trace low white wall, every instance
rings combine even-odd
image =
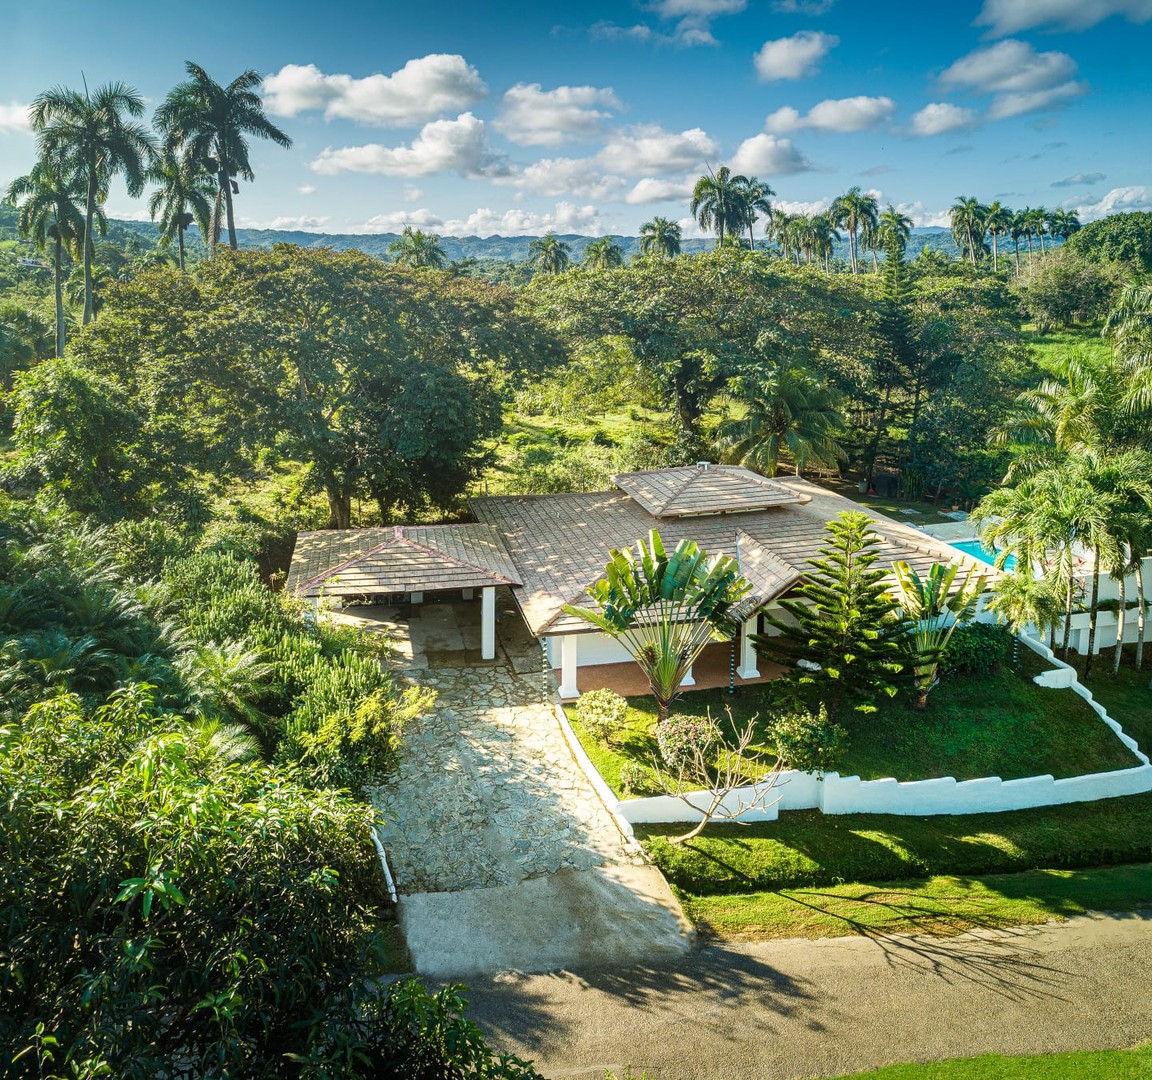
[[[740,817],[742,821],[776,820],[779,810],[818,809],[827,814],[874,813],[913,816],[999,812],[1125,796],[1152,791],[1152,765],[1136,743],[1077,680],[1073,669],[1055,657],[1045,645],[1031,638],[1022,639],[1026,644],[1054,666],[1036,679],[1043,685],[1068,687],[1085,700],[1141,763],[1133,768],[1060,779],[1044,775],[1004,781],[996,776],[958,782],[954,777],[903,782],[892,779],[864,781],[858,776],[785,772],[768,799],[778,802]],[[677,798],[664,796],[617,803],[616,814],[633,823],[671,823],[699,821],[702,815]],[[750,788],[732,794],[730,804],[734,808],[751,797]]]

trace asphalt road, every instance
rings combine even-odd
[[[547,975],[507,975],[470,979],[470,1016],[481,1024],[497,1048],[534,1059],[546,1077],[602,1078],[605,1069],[647,1071],[652,1080],[773,1080],[835,1076],[897,1061],[921,1061],[987,1053],[1033,1053],[1127,1047],[1152,1038],[1152,917],[1135,915],[1081,917],[1065,923],[952,938],[845,938],[699,947],[683,958],[661,965]]]

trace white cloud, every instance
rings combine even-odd
[[[1050,186],[1055,188],[1062,187],[1080,187],[1097,183],[1106,179],[1106,175],[1098,172],[1092,173],[1080,173],[1052,182]]]
[[[28,115],[29,105],[14,102],[8,105],[0,104],[0,134],[30,133],[31,129]]]
[[[425,207],[376,215],[368,219],[361,228],[363,232],[378,233],[400,233],[406,225],[418,228],[438,228],[444,224],[444,220]]]
[[[638,125],[617,130],[612,133],[602,149],[596,156],[596,161],[605,169],[628,175],[660,175],[699,167],[719,153],[718,143],[700,128],[689,129],[678,133],[668,132],[658,125]]]
[[[316,185],[307,184],[297,186],[297,192],[302,195],[307,196],[315,194],[317,190]]]
[[[743,141],[729,162],[733,172],[749,175],[776,175],[802,172],[812,169],[811,161],[788,139],[776,137],[770,134],[759,134]]]
[[[768,132],[784,133],[805,128],[841,133],[858,132],[875,127],[890,118],[895,108],[894,100],[887,97],[854,96],[849,98],[824,100],[813,106],[806,115],[801,115],[796,109],[785,106],[767,117],[765,127]]]
[[[797,14],[809,16],[817,16],[825,14],[832,8],[835,0],[774,0],[772,7],[773,11],[783,14]]]
[[[1076,31],[1087,29],[1114,15],[1120,15],[1135,23],[1142,23],[1152,19],[1152,0],[986,0],[974,24],[989,26],[991,36],[1002,36],[1039,26]]]
[[[405,184],[402,197],[404,201],[410,203],[419,201],[423,195],[423,191],[419,188],[410,184]]]
[[[942,102],[930,103],[913,115],[909,130],[912,135],[926,137],[969,128],[975,124],[976,116],[973,110]]]
[[[798,79],[815,73],[823,57],[840,42],[838,37],[817,31],[801,31],[790,37],[767,41],[754,56],[755,67],[760,79],[766,81]]]
[[[831,206],[832,200],[829,196],[810,201],[786,200],[773,200],[773,209],[790,215],[801,214],[812,215],[825,212]]]
[[[490,149],[484,122],[468,111],[453,120],[438,120],[426,124],[410,145],[387,147],[377,144],[340,148],[325,148],[310,166],[318,173],[330,175],[346,172],[376,173],[395,176],[413,177],[453,171],[466,178],[506,176],[510,172],[502,157]]]
[[[662,179],[649,177],[639,180],[623,199],[626,204],[635,205],[667,201],[683,201],[689,200],[696,178],[688,177],[677,179]]]
[[[514,85],[504,96],[500,115],[494,126],[514,142],[527,145],[557,146],[570,139],[595,135],[611,114],[607,110],[619,110],[622,106],[611,88],[600,88],[589,86],[562,86],[544,92],[539,83]]]
[[[318,232],[323,231],[323,226],[332,219],[328,216],[314,216],[302,215],[300,216],[279,216],[268,221],[260,221],[249,219],[241,219],[240,224],[243,228],[312,232]]]
[[[579,198],[604,200],[613,198],[629,185],[619,176],[603,173],[595,159],[554,158],[540,160],[526,167],[516,177],[506,181],[535,195],[548,196],[571,194]]]
[[[681,47],[714,46],[720,44],[711,31],[711,21],[718,16],[737,13],[747,8],[747,0],[655,0],[650,9],[663,20],[678,20],[670,33],[661,32],[646,24],[638,24],[626,27],[605,20],[594,23],[589,34],[596,40],[628,40],[640,43]]]
[[[896,208],[899,212],[910,217],[916,227],[950,227],[951,221],[948,209],[934,210],[927,210],[921,200],[909,203],[905,202],[897,203]]]
[[[1083,221],[1091,221],[1114,213],[1152,210],[1152,187],[1140,185],[1111,189],[1103,198],[1096,202],[1084,203],[1067,208],[1075,208]]]
[[[466,219],[445,221],[440,231],[446,235],[460,236],[471,235],[537,235],[550,231],[591,235],[600,235],[605,231],[600,221],[598,209],[592,205],[579,206],[564,201],[556,203],[554,213],[541,213],[520,209],[511,209],[500,213],[484,207],[475,210]]]
[[[457,112],[484,98],[487,89],[477,70],[458,54],[432,54],[409,62],[391,75],[375,74],[361,79],[344,74],[326,75],[314,65],[287,65],[265,79],[264,90],[267,110],[275,115],[291,117],[308,110],[323,110],[326,117],[348,119],[380,125],[399,126],[423,122],[447,112]]]
[[[988,111],[989,119],[1001,119],[1055,107],[1087,91],[1086,85],[1072,80],[1077,71],[1076,62],[1068,54],[1056,51],[1037,53],[1030,44],[1014,39],[1009,39],[974,51],[958,60],[940,75],[942,86],[996,94]]]

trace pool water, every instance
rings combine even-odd
[[[980,540],[954,542],[949,545],[971,557],[991,565],[995,564],[997,552],[983,544]],[[1016,557],[1009,554],[1004,565],[1004,569],[1010,571],[1016,566]]]

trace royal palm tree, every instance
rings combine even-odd
[[[405,226],[400,237],[388,245],[388,253],[397,264],[414,268],[442,269],[448,263],[448,258],[437,235],[416,229],[411,226]]]
[[[1048,216],[1048,230],[1052,236],[1065,241],[1083,227],[1077,210],[1068,210],[1060,208],[1054,211]]]
[[[746,409],[744,418],[722,422],[717,433],[719,446],[724,460],[750,468],[768,477],[776,476],[781,453],[786,451],[792,459],[796,476],[811,463],[833,466],[847,457],[837,438],[845,424],[834,393],[807,372],[783,366],[755,379],[737,379],[733,387],[733,395]]]
[[[569,244],[563,241],[553,232],[549,232],[543,236],[534,239],[529,246],[529,265],[539,272],[552,275],[561,273],[568,269],[571,259],[571,249]]]
[[[682,230],[679,224],[667,218],[656,217],[640,227],[640,252],[645,255],[653,254],[662,257],[674,257],[680,255]]]
[[[776,210],[768,221],[766,235],[770,242],[774,243],[780,248],[781,256],[787,261],[798,261],[798,251],[794,241],[796,216],[780,210]]]
[[[821,213],[813,216],[809,226],[813,247],[813,252],[818,260],[822,260],[825,272],[831,273],[831,260],[834,249],[834,245],[842,239],[841,235],[832,216],[828,213]]]
[[[185,231],[195,222],[203,237],[208,238],[215,186],[212,179],[196,162],[186,155],[182,157],[170,149],[165,149],[156,159],[150,172],[151,179],[161,185],[150,197],[148,207],[153,221],[159,216],[159,238],[162,244],[169,245],[174,235],[178,241],[178,264],[181,271],[185,271]]]
[[[727,166],[721,166],[714,174],[710,169],[708,174],[699,178],[694,187],[690,203],[690,212],[703,229],[716,231],[718,244],[723,246],[726,235],[740,233],[746,222],[746,206],[744,194],[749,182],[748,178],[739,174],[732,174]]]
[[[998,200],[992,202],[987,208],[984,218],[984,227],[992,238],[993,271],[998,272],[998,246],[1000,237],[1009,233],[1013,227],[1014,215],[1012,211],[1004,206]]]
[[[137,91],[123,83],[108,83],[91,94],[57,86],[37,96],[28,112],[41,156],[52,160],[63,177],[76,177],[83,185],[85,202],[82,250],[84,281],[83,324],[88,324],[94,316],[91,265],[93,253],[93,228],[98,211],[106,199],[113,176],[122,175],[129,194],[134,197],[142,194],[154,151],[154,139],[148,128],[132,121],[144,114],[144,101]]]
[[[744,204],[745,223],[748,230],[750,250],[755,250],[755,243],[753,227],[762,214],[770,223],[773,213],[773,207],[770,199],[777,193],[767,184],[753,176],[746,179],[741,191]]]
[[[837,227],[842,226],[847,230],[849,242],[850,266],[853,275],[858,274],[857,251],[857,238],[861,231],[872,232],[876,227],[878,219],[878,204],[875,196],[863,192],[859,186],[854,186],[834,200],[829,213],[832,221]]]
[[[876,232],[879,245],[882,249],[887,250],[893,248],[903,254],[910,238],[913,225],[912,219],[895,208],[893,204],[889,203],[884,211],[879,215]]]
[[[252,181],[255,177],[249,159],[248,137],[265,138],[286,149],[292,145],[291,138],[267,119],[259,92],[264,78],[254,70],[245,71],[226,86],[219,85],[196,63],[189,61],[185,64],[189,79],[173,88],[156,112],[155,120],[169,150],[180,150],[217,178],[231,249],[237,249],[233,196],[240,193],[236,178]]]
[[[977,239],[982,249],[985,228],[984,222],[987,209],[974,197],[958,196],[950,211],[952,237],[968,256],[974,268],[977,261]]]
[[[592,269],[610,269],[622,266],[624,261],[624,253],[622,247],[609,237],[603,237],[589,243],[585,248],[582,257],[581,264]]]
[[[1029,222],[1032,235],[1038,237],[1042,254],[1046,253],[1045,238],[1047,232],[1048,212],[1044,207],[1028,208]]]
[[[6,198],[19,206],[17,224],[20,234],[34,243],[41,252],[52,246],[53,258],[55,313],[55,353],[58,358],[64,355],[66,328],[63,298],[62,259],[66,250],[76,253],[84,234],[85,224],[84,215],[77,205],[77,199],[83,196],[51,159],[41,159],[27,175],[17,178],[8,186]],[[105,224],[102,212],[97,207],[95,220],[100,224]]]

